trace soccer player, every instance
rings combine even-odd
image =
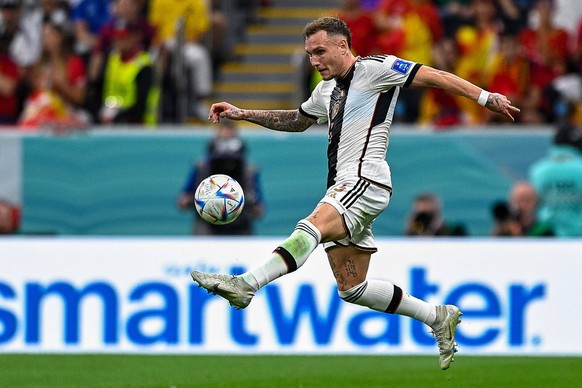
[[[493,111],[501,113],[513,120],[512,112],[519,112],[504,95],[488,92],[452,74],[390,55],[378,55],[361,58],[352,55],[350,30],[343,21],[332,17],[324,17],[308,23],[304,30],[305,48],[311,63],[323,79],[312,92],[311,97],[296,110],[251,110],[241,109],[226,102],[212,104],[208,119],[217,124],[221,118],[249,121],[277,131],[296,132],[304,131],[314,124],[327,122],[329,126],[327,191],[310,215],[299,221],[293,233],[275,249],[271,257],[261,265],[237,276],[192,272],[192,279],[210,292],[218,294],[238,309],[247,307],[258,290],[276,279],[301,267],[317,246],[322,242],[338,286],[339,295],[343,300],[383,312],[408,316],[423,322],[431,328],[437,340],[440,356],[440,368],[448,369],[456,351],[455,332],[461,313],[458,307],[451,305],[434,305],[414,297],[390,282],[366,278],[372,253],[377,251],[371,226],[374,220],[388,205],[392,190],[390,169],[385,159],[389,140],[389,131],[399,91],[403,87],[437,87],[473,100]]]

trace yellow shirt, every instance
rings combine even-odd
[[[427,65],[432,65],[432,49],[433,43],[432,34],[426,22],[422,20],[421,16],[415,13],[409,13],[404,16],[405,44],[402,51],[399,55],[403,58]]]
[[[165,41],[175,37],[176,26],[180,17],[184,17],[185,25],[185,37],[186,41],[195,41],[199,39],[200,35],[206,32],[210,27],[210,18],[208,6],[206,0],[151,0],[149,11],[149,21],[156,29],[156,37],[158,41]]]
[[[107,62],[104,81],[104,89],[103,96],[105,104],[126,109],[134,105],[137,97],[137,88],[135,81],[138,73],[146,66],[150,66],[152,62],[149,54],[144,52],[135,57],[133,60],[126,62],[122,61],[118,52],[113,51],[110,55]]]

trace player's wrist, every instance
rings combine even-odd
[[[482,106],[485,106],[488,100],[490,93],[484,90],[482,90],[477,100],[477,103]]]

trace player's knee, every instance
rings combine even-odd
[[[347,287],[339,284],[338,285],[338,293],[341,299],[349,303],[362,304],[358,302],[365,292],[368,284],[366,280],[348,289],[342,289]]]
[[[313,237],[317,245],[321,242],[322,238],[322,235],[319,229],[311,222],[308,219],[304,218],[297,223],[295,230],[299,230],[307,233],[312,237]]]

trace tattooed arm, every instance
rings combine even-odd
[[[443,89],[454,94],[468,98],[478,102],[493,112],[500,113],[504,115],[513,121],[512,113],[519,113],[520,109],[512,105],[506,96],[498,93],[491,93],[485,92],[479,87],[466,80],[451,73],[426,66],[422,66],[416,74],[412,83],[413,86],[427,87],[434,87]]]
[[[234,120],[245,120],[274,130],[288,132],[302,132],[315,123],[316,121],[299,113],[299,109],[293,110],[251,110],[241,109],[231,104],[225,102],[221,102],[212,105],[210,109],[209,120],[217,124],[221,118],[226,118]]]

